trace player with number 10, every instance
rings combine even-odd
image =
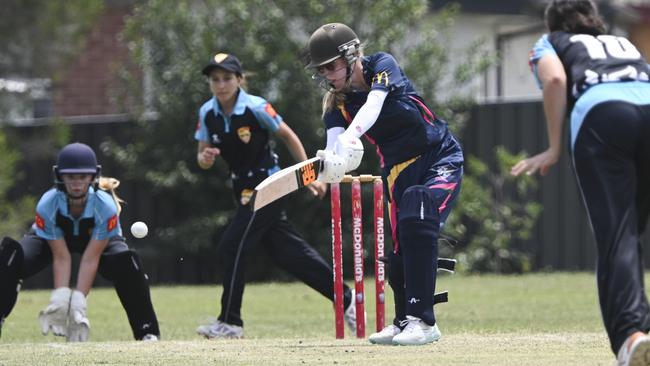
[[[548,32],[535,45],[530,59],[533,72],[542,88],[549,143],[549,147],[546,151],[517,163],[512,169],[512,174],[532,174],[538,171],[543,175],[558,161],[562,148],[562,128],[565,117],[570,115],[570,151],[578,185],[586,207],[598,248],[597,281],[601,312],[612,350],[618,357],[618,365],[647,365],[650,358],[650,307],[644,290],[643,263],[639,238],[645,229],[650,207],[650,68],[635,47],[627,38],[606,34],[604,25],[593,2],[589,0],[554,0],[548,5],[545,15]]]

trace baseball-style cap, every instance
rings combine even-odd
[[[210,73],[214,68],[221,68],[228,71],[232,72],[238,75],[238,76],[242,76],[243,70],[240,62],[237,57],[231,54],[223,53],[218,53],[211,58],[209,63],[203,68],[202,73],[208,77]]]

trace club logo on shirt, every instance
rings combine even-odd
[[[108,221],[107,226],[107,231],[109,232],[116,228],[117,226],[118,221],[118,217],[117,215],[113,215]]]
[[[43,218],[37,213],[35,217],[35,221],[36,225],[39,229],[44,230],[45,226],[45,223]]]
[[[220,138],[219,138],[218,134],[214,133],[216,134],[212,134],[211,139],[213,144],[220,144],[221,142]]]
[[[237,133],[241,141],[247,144],[250,142],[251,136],[250,128],[249,126],[245,126],[237,129]]]
[[[245,189],[241,192],[241,196],[240,201],[242,205],[245,205],[249,203],[254,192],[253,190],[249,189]]]
[[[275,118],[277,114],[277,113],[274,109],[270,103],[267,103],[265,108],[265,112],[270,116],[273,118]]]
[[[378,73],[373,77],[372,84],[382,84],[382,83],[387,87],[389,84],[389,77],[387,72],[385,71]]]

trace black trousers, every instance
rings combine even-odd
[[[299,235],[288,221],[284,209],[283,200],[279,200],[257,211],[251,224],[250,221],[253,214],[249,206],[239,205],[234,217],[228,226],[220,242],[219,252],[224,261],[223,291],[221,299],[221,311],[218,319],[226,323],[243,326],[241,311],[242,301],[245,284],[244,278],[246,259],[258,249],[262,249],[277,265],[332,301],[334,296],[333,283],[333,273],[329,264]],[[347,308],[351,300],[349,288],[345,286],[345,302]]]
[[[160,337],[158,321],[152,305],[147,277],[143,270],[139,258],[135,252],[130,251],[123,237],[116,236],[109,239],[107,246],[101,256],[98,269],[100,275],[113,283],[119,298],[127,314],[134,338],[138,340],[148,334],[152,334]],[[41,271],[52,262],[52,253],[47,241],[35,235],[32,230],[19,241],[24,251],[24,257],[22,274],[24,279],[28,278]],[[86,246],[82,243],[68,243],[68,247],[82,248]]]
[[[603,321],[608,334],[613,352],[616,354],[629,335],[637,331],[648,332],[650,328],[650,309],[644,289],[643,264],[642,250],[639,238],[645,229],[650,209],[650,105],[639,106],[619,101],[596,104],[587,114],[575,142],[573,156],[575,172],[595,237],[598,249],[597,280],[599,299]]]

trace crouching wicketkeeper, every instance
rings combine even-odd
[[[127,314],[135,340],[159,340],[160,334],[157,319],[151,302],[147,278],[138,255],[129,249],[122,235],[119,219],[120,202],[113,190],[120,183],[114,179],[99,178],[100,170],[94,151],[86,144],[74,143],[64,147],[60,152],[54,169],[55,187],[47,191],[41,198],[36,208],[36,217],[31,229],[19,242],[7,237],[0,242],[0,330],[5,319],[14,307],[22,280],[39,272],[51,263],[53,268],[54,286],[49,303],[38,315],[42,333],[46,336],[50,331],[56,336],[65,336],[68,341],[87,341],[89,336],[90,324],[87,314],[87,296],[91,288],[97,272],[114,284],[116,291]],[[70,288],[71,252],[82,253],[75,289]]]

